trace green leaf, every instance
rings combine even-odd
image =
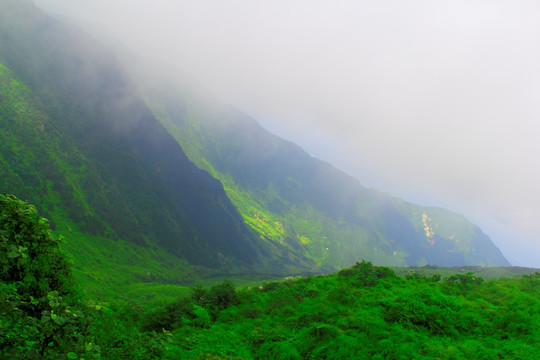
[[[67,355],[68,358],[71,359],[78,359],[78,355],[77,354],[73,352],[69,352]]]
[[[59,325],[63,325],[65,322],[66,321],[64,317],[58,316],[52,320],[54,321]]]

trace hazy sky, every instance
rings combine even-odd
[[[317,157],[330,162],[359,179],[363,184],[420,204],[441,206],[463,214],[481,226],[513,265],[540,266],[540,169],[537,158],[540,154],[540,1],[409,0],[333,1],[180,0],[34,0],[37,4],[51,11],[104,23],[134,51],[165,58],[195,77],[222,100],[236,105],[252,115],[267,129],[298,144]]]

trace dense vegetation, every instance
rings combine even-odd
[[[123,320],[118,318],[110,312],[106,313],[102,306],[84,298],[75,283],[71,265],[60,251],[61,238],[53,236],[47,220],[38,216],[35,207],[12,196],[0,194],[0,359],[34,359],[123,358],[122,353],[156,354],[153,348],[159,346],[159,340],[156,335],[151,333],[145,334],[138,332],[134,326],[126,327]],[[148,355],[148,360],[156,357]]]
[[[60,241],[49,229],[47,220],[38,216],[34,207],[9,195],[0,195],[0,357],[14,359],[329,359],[535,359],[540,350],[540,273],[514,278],[504,278],[485,281],[472,273],[457,274],[444,278],[436,274],[428,277],[412,272],[401,278],[388,267],[376,267],[364,261],[333,275],[286,279],[278,282],[267,282],[252,288],[235,289],[231,282],[225,281],[208,288],[194,287],[185,295],[167,303],[147,302],[137,304],[113,295],[98,302],[75,285],[71,266],[59,249]]]
[[[182,299],[160,311],[151,313],[145,319],[147,328],[163,327],[173,332],[174,340],[168,347],[167,358],[203,358],[202,354],[209,354],[207,358],[264,359],[507,359],[535,359],[540,351],[539,274],[524,276],[520,279],[503,279],[484,281],[470,273],[452,276],[443,280],[438,276],[427,278],[412,273],[405,278],[397,277],[390,268],[372,266],[370,262],[362,262],[335,275],[293,279],[265,284],[258,288],[236,292],[226,283],[207,292],[195,288],[191,299]]]

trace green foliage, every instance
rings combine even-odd
[[[203,304],[219,310],[223,310],[229,307],[238,303],[238,298],[235,291],[234,285],[229,281],[224,281],[223,283],[218,285],[212,286],[210,290],[205,298],[203,298]]]
[[[442,280],[436,276],[428,277],[412,272],[406,277],[397,277],[391,269],[364,261],[333,275],[270,281],[249,289],[238,290],[227,280],[204,287],[193,287],[191,292],[168,304],[152,301],[136,304],[115,299],[113,303],[90,301],[76,291],[70,266],[59,250],[60,240],[52,235],[46,220],[38,216],[34,207],[9,195],[0,195],[1,272],[0,303],[0,357],[18,359],[205,359],[375,359],[379,358],[406,359],[420,358],[455,359],[532,359],[539,350],[540,318],[540,273],[509,279],[483,280],[473,273],[455,274]]]
[[[220,284],[215,285],[208,289],[203,288],[199,286],[193,287],[191,297],[183,297],[163,308],[154,310],[145,315],[142,321],[142,330],[147,331],[151,330],[158,331],[162,329],[171,331],[179,328],[184,325],[188,324],[193,327],[208,328],[222,310],[239,303],[239,299],[233,284],[229,281],[225,280]]]
[[[175,303],[169,305],[162,309],[155,310],[145,316],[142,322],[142,331],[159,331],[163,329],[170,331],[180,327],[189,320],[195,319],[198,315],[194,304],[186,298],[181,298]]]
[[[156,331],[140,331],[138,326],[140,322],[140,315],[136,310],[126,307],[103,307],[97,314],[93,314],[89,329],[95,339],[96,343],[100,344],[100,351],[103,359],[119,360],[120,359],[131,359],[150,360],[162,358],[166,349],[168,343],[172,337],[171,333],[164,329],[160,329]]]
[[[361,264],[357,262],[352,268],[342,270],[338,273],[342,276],[354,277],[359,285],[364,286],[372,286],[376,285],[379,279],[390,278],[396,277],[395,273],[388,267],[381,267],[373,266],[373,263],[362,260]]]
[[[71,276],[70,267],[59,250],[60,239],[53,237],[47,220],[38,216],[35,207],[10,195],[0,194],[0,250],[3,255],[0,259],[0,278],[3,282],[17,284],[19,293],[25,297],[33,296],[40,299],[46,297],[49,292],[60,291],[64,294],[69,294],[69,280]]]
[[[74,294],[71,267],[59,250],[60,239],[54,237],[49,229],[47,220],[38,216],[35,207],[10,195],[0,194],[0,336],[0,354],[2,358],[25,359],[39,358],[48,359],[55,359],[63,354],[84,354],[88,359],[99,353],[99,348],[87,348],[92,339],[85,329],[87,325],[86,316]]]
[[[35,207],[10,195],[0,194],[0,359],[121,359],[125,358],[150,359],[160,358],[165,349],[166,339],[171,335],[162,329],[158,332],[140,333],[135,323],[139,321],[131,310],[121,309],[109,309],[102,304],[84,299],[77,289],[72,273],[72,268],[60,250],[60,239],[55,237],[50,230],[46,219],[39,217]]]
[[[465,274],[456,274],[451,276],[444,280],[447,282],[450,283],[458,283],[465,286],[480,285],[484,280],[482,277],[478,276],[471,272],[469,272]]]
[[[192,296],[181,301],[191,302],[201,310],[196,319],[206,318],[205,326],[194,320],[184,322],[173,331],[174,336],[165,353],[165,359],[231,358],[248,359],[455,359],[534,359],[538,349],[538,337],[540,333],[540,287],[538,275],[528,275],[518,279],[503,279],[483,281],[469,274],[442,281],[437,277],[426,277],[412,273],[405,278],[397,276],[388,268],[374,266],[364,261],[335,275],[293,279],[265,283],[259,287],[237,291],[235,304],[218,310],[209,299],[211,292],[232,291],[230,285],[225,283],[212,288],[195,287],[192,291]],[[207,321],[213,308],[215,312],[211,322]]]
[[[494,267],[472,266],[465,266],[445,267],[434,265],[427,265],[420,267],[391,267],[397,275],[409,275],[429,278],[434,276],[440,279],[449,277],[454,275],[472,273],[477,276],[487,279],[495,279],[505,277],[519,277],[526,275],[534,274],[538,269],[514,266],[512,267]]]

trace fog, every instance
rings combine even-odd
[[[282,137],[294,141],[313,155],[331,163],[357,178],[365,185],[419,204],[444,207],[463,214],[482,227],[513,265],[540,267],[540,172],[537,159],[540,154],[540,24],[540,1],[413,0],[403,1],[305,1],[107,0],[35,0],[36,4],[51,12],[99,23],[135,53],[163,58],[197,79],[223,101],[236,105],[257,119],[264,127]]]

